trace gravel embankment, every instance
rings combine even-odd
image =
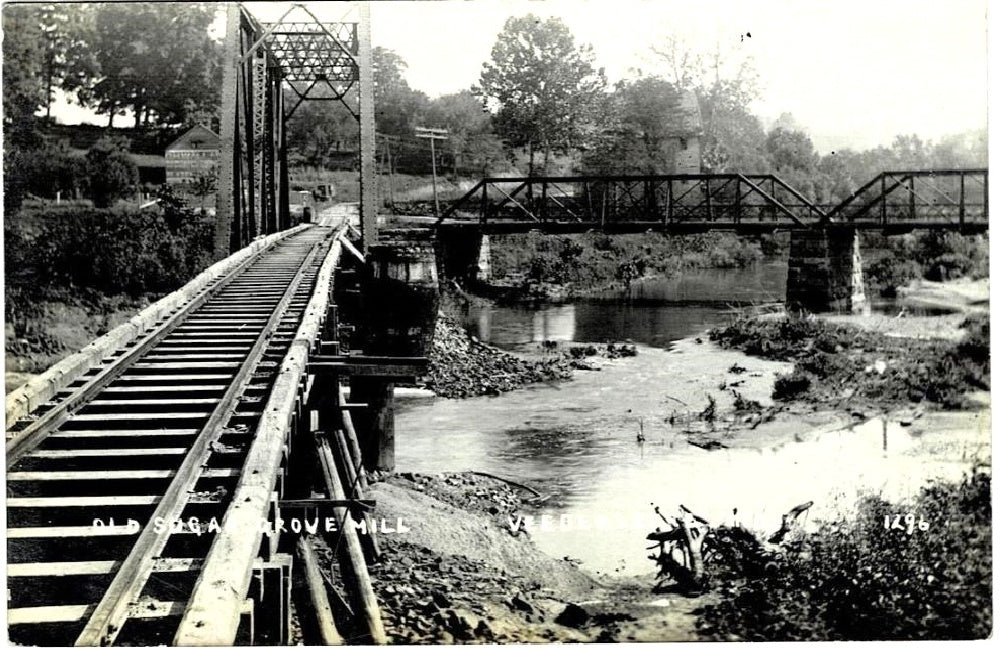
[[[450,398],[462,398],[484,395],[494,395],[515,389],[528,384],[570,379],[574,370],[600,370],[586,359],[595,357],[614,359],[636,355],[636,347],[630,344],[584,345],[560,343],[543,343],[540,349],[541,357],[523,357],[497,349],[468,334],[454,318],[443,314],[438,317],[430,359],[430,371],[423,384],[440,396]]]

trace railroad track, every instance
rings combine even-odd
[[[7,446],[8,630],[12,642],[39,645],[172,644],[218,530],[211,523],[223,524],[271,389],[313,293],[319,271],[332,243],[334,228],[316,226],[291,235],[214,282],[204,292],[144,336],[95,367],[11,429],[16,435]]]

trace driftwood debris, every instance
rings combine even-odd
[[[782,516],[781,528],[766,540],[772,547],[766,547],[762,540],[736,523],[732,526],[712,527],[708,521],[683,505],[679,505],[678,514],[669,519],[655,506],[655,512],[667,526],[666,531],[657,526],[655,531],[647,535],[647,539],[657,543],[647,549],[658,549],[657,553],[647,556],[659,566],[655,591],[663,591],[668,580],[685,593],[698,593],[705,589],[708,579],[706,564],[726,564],[729,568],[744,571],[752,564],[769,564],[770,559],[778,556],[785,549],[780,544],[797,525],[805,512],[812,508],[813,502],[809,501],[794,507]]]
[[[664,532],[659,527],[646,538],[657,543],[658,553],[649,556],[660,568],[658,579],[671,579],[686,591],[700,591],[705,583],[704,554],[704,544],[709,528],[707,521],[681,505],[678,515],[669,520],[656,506],[656,512],[668,527]]]
[[[813,500],[794,507],[786,513],[782,515],[781,522],[781,526],[778,531],[773,534],[768,538],[768,542],[775,544],[779,544],[795,526],[800,516],[813,506]]]

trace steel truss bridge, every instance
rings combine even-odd
[[[679,233],[726,229],[750,233],[824,226],[840,226],[901,232],[916,229],[941,229],[980,232],[988,228],[988,169],[944,169],[883,172],[836,205],[816,205],[778,176],[770,174],[711,174],[503,177],[487,177],[451,204],[436,221],[435,227],[476,227],[486,232],[521,232],[526,231],[575,232],[596,229],[611,232],[639,232],[653,229]]]
[[[361,157],[362,249],[375,241],[375,147],[374,84],[368,3],[360,2],[357,6],[358,22],[322,22],[304,4],[294,4],[274,23],[259,22],[246,8],[233,2],[228,6],[221,99],[220,154],[216,210],[215,249],[217,258],[244,247],[256,237],[287,229],[292,225],[288,203],[289,185],[286,123],[304,101],[340,102],[358,119]]]

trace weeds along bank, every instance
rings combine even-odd
[[[186,282],[211,262],[213,227],[211,219],[187,208],[169,194],[163,194],[160,207],[140,210],[131,207],[97,208],[81,204],[25,203],[18,213],[5,216],[5,347],[9,371],[38,372],[130,317],[133,312]]]
[[[975,470],[960,484],[929,484],[914,500],[893,505],[875,494],[861,499],[855,517],[824,523],[816,533],[791,535],[779,549],[768,547],[739,528],[722,527],[711,530],[707,542],[719,548],[706,563],[707,587],[722,598],[696,610],[699,635],[718,640],[778,641],[817,640],[984,639],[992,633],[991,477]]]
[[[565,235],[551,235],[532,232],[525,234],[497,235],[491,237],[491,269],[494,285],[517,288],[513,296],[528,299],[538,299],[553,294],[552,286],[565,287],[559,294],[567,297],[609,287],[625,287],[644,277],[674,275],[685,269],[698,268],[734,268],[745,267],[763,258],[759,241],[724,232],[715,232],[682,236],[668,236],[658,233],[608,235],[600,232]]]
[[[729,325],[713,329],[709,337],[720,346],[771,359],[795,362],[794,372],[775,381],[773,397],[778,401],[797,401],[835,409],[886,408],[916,404],[957,410],[969,405],[967,394],[973,390],[989,390],[990,384],[989,315],[984,313],[969,315],[961,325],[966,334],[958,341],[896,337],[855,327],[828,323],[811,317],[774,319],[740,318]]]
[[[671,236],[655,233],[609,235],[597,232],[569,235],[548,235],[534,232],[526,234],[496,235],[491,237],[491,284],[487,290],[506,300],[558,301],[599,289],[625,287],[645,277],[671,276],[692,268],[743,268],[766,258],[787,259],[789,236],[787,232],[750,237],[724,232]],[[888,297],[895,296],[897,287],[906,285],[916,278],[941,281],[963,277],[976,279],[988,276],[989,242],[987,235],[968,236],[953,232],[925,232],[889,237],[877,232],[865,232],[862,237],[862,255],[866,282],[871,293]]]
[[[928,231],[896,236],[887,236],[877,232],[865,232],[861,239],[865,278],[870,291],[874,294],[889,297],[896,296],[897,288],[908,284],[915,279],[925,279],[938,282],[963,277],[978,279],[989,276],[989,234],[965,235],[956,232]]]

